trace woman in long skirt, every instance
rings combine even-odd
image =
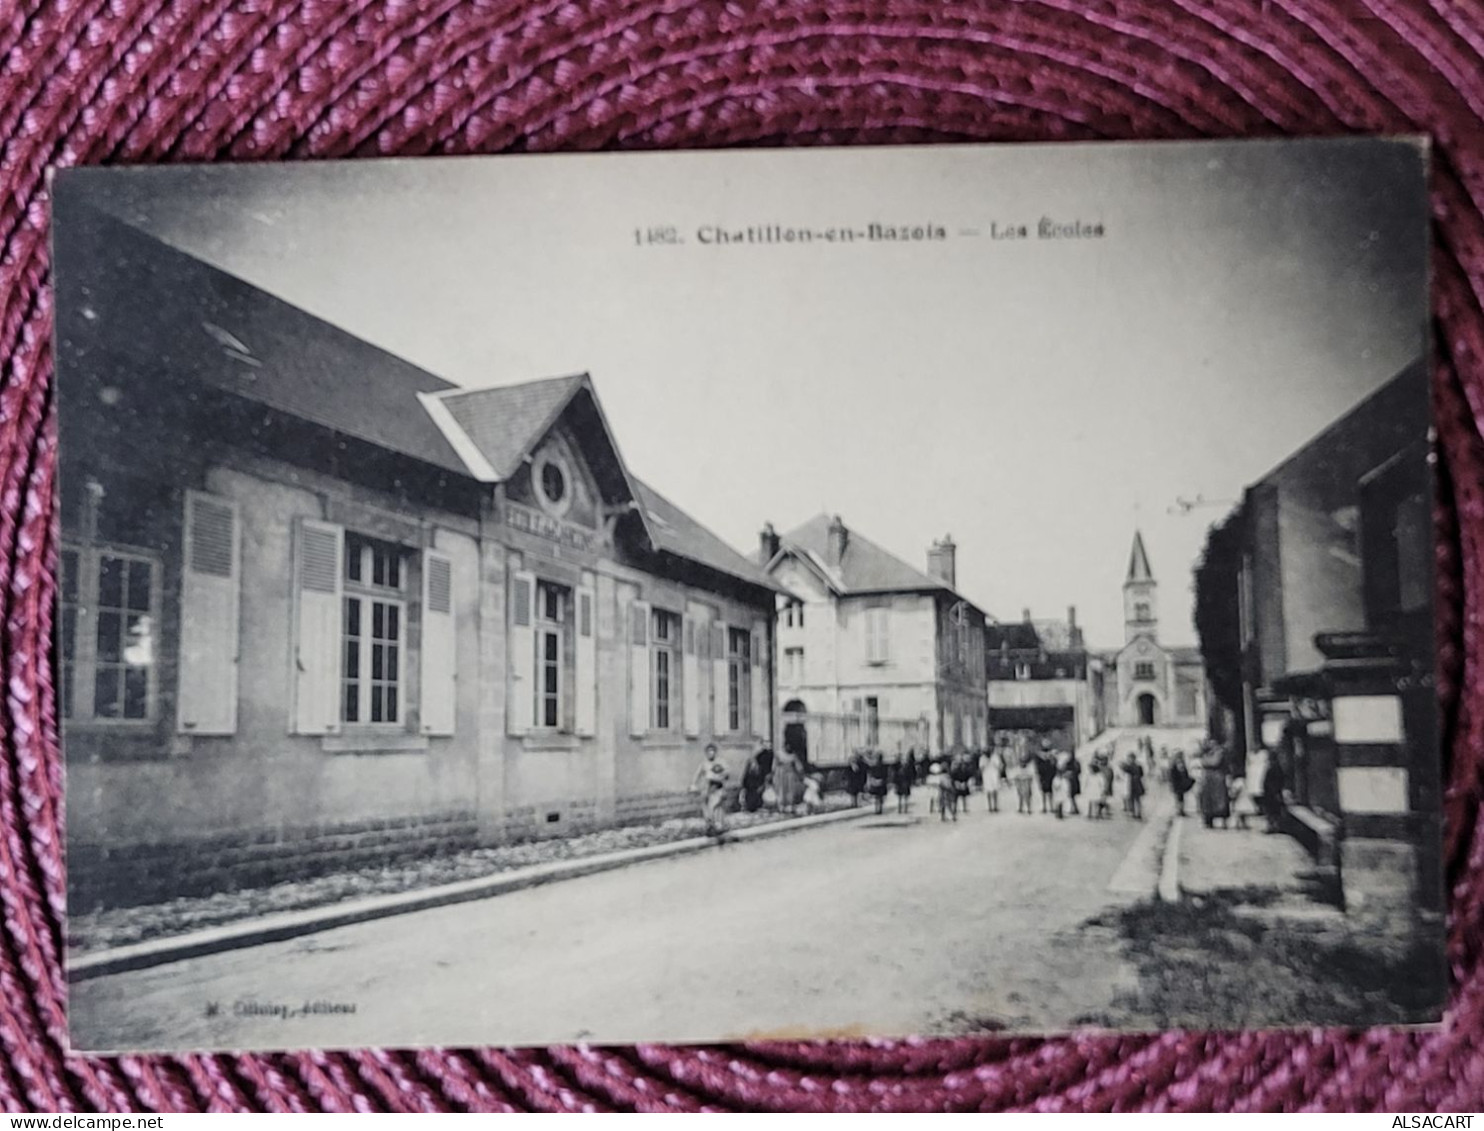
[[[1224,751],[1214,744],[1207,749],[1202,759],[1202,774],[1199,787],[1198,804],[1204,825],[1209,828],[1218,820],[1226,827],[1230,812],[1230,798]]]
[[[790,814],[795,813],[802,799],[803,783],[799,763],[795,755],[787,751],[775,759],[773,770],[773,781],[778,812]]]

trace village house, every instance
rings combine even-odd
[[[1028,732],[1034,742],[1050,741],[1055,748],[1073,750],[1100,734],[1105,727],[1102,659],[1088,650],[1073,607],[1068,607],[1066,621],[1032,618],[1030,609],[1024,610],[1021,621],[992,624],[986,630],[988,725],[996,733]]]
[[[1437,913],[1442,905],[1438,818],[1440,805],[1433,599],[1434,576],[1428,370],[1420,358],[1248,488],[1221,533],[1230,547],[1218,555],[1209,549],[1204,585],[1224,589],[1236,608],[1232,653],[1240,658],[1239,700],[1223,706],[1243,719],[1230,730],[1244,736],[1249,750],[1265,747],[1281,760],[1290,802],[1290,829],[1324,862],[1338,865],[1349,905],[1411,917],[1417,908]]]
[[[956,546],[949,537],[932,544],[924,573],[849,528],[839,517],[822,514],[782,536],[770,524],[761,533],[758,559],[784,592],[777,598],[778,699],[785,718],[808,718],[811,761],[841,762],[858,748],[879,749],[891,756],[912,749],[942,753],[958,746],[981,748],[988,738],[984,653],[985,613],[956,590]]]
[[[705,743],[716,742],[735,771],[774,728],[771,622],[776,588],[766,573],[630,473],[588,375],[463,390],[91,206],[80,179],[56,200],[60,431],[59,710],[65,735],[71,896],[75,908],[211,892],[366,863],[695,812],[689,787]]]

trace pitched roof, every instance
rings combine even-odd
[[[1141,532],[1136,531],[1133,542],[1126,581],[1133,582],[1153,581],[1154,579],[1142,538]]]
[[[483,457],[497,480],[507,479],[518,469],[522,461],[543,437],[576,393],[588,383],[586,374],[535,380],[512,385],[475,389],[455,389],[440,395],[438,400]]]
[[[65,358],[63,384],[70,384],[71,363],[89,349],[137,360],[141,372],[199,382],[373,444],[476,479],[494,482],[509,476],[584,388],[593,396],[581,407],[584,423],[605,433],[610,451],[596,454],[625,483],[624,494],[640,504],[640,516],[655,548],[770,590],[778,587],[764,571],[657,492],[627,474],[586,373],[487,389],[465,390],[74,197],[60,177],[58,241],[58,338]]]
[[[103,212],[75,201],[64,191],[58,194],[58,285],[65,297],[57,306],[59,342],[64,354],[94,348],[138,360],[141,371],[193,380],[447,470],[466,473],[466,465],[418,402],[418,395],[454,388],[450,383],[287,302]]]
[[[957,594],[953,588],[912,566],[852,529],[847,531],[844,553],[837,566],[829,562],[829,533],[833,517],[827,514],[820,514],[780,538],[781,546],[807,557],[839,593],[931,592],[940,591]]]
[[[753,584],[776,590],[777,585],[764,569],[741,554],[669,500],[641,481],[634,479],[640,501],[645,510],[658,548]]]
[[[986,625],[986,651],[993,652],[1003,649],[1019,651],[1028,650],[1040,651],[1041,641],[1034,625],[1023,621],[1010,623]]]

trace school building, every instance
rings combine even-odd
[[[692,812],[689,784],[705,743],[715,741],[736,771],[773,726],[772,579],[630,471],[587,374],[486,389],[461,389],[63,192],[56,199],[61,528],[57,693],[66,751],[70,894],[74,909],[220,891],[357,865]]]

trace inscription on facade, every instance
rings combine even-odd
[[[597,553],[599,540],[594,532],[519,504],[507,501],[504,506],[504,523],[511,528],[549,540],[559,545],[586,553]]]

